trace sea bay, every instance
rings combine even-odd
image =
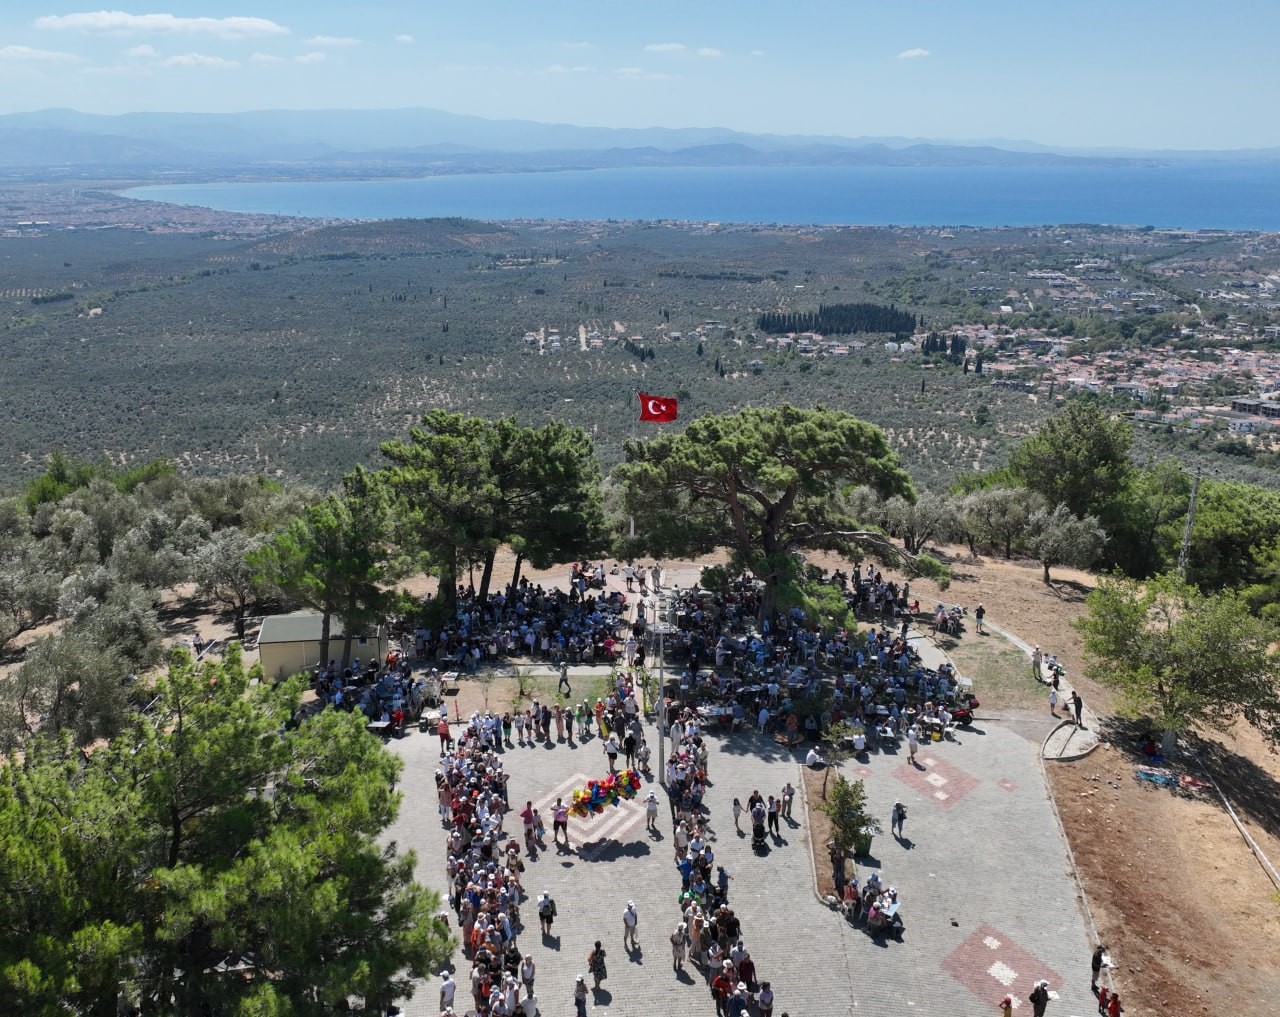
[[[510,173],[472,173],[397,179],[224,182],[146,186],[125,191],[130,197],[241,212],[366,220],[403,218],[458,217],[493,220],[674,220],[700,222],[847,225],[1027,226],[1068,223],[1271,231],[1280,229],[1280,164],[1263,162],[1174,163],[1161,164],[1006,167],[857,167],[639,168]]]

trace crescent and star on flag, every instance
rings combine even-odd
[[[667,397],[637,392],[640,403],[640,420],[651,422],[672,422],[677,419],[678,403],[676,397]]]

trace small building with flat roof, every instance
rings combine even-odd
[[[322,614],[315,612],[304,611],[266,617],[262,623],[258,643],[259,657],[265,677],[279,680],[297,673],[308,671],[323,663],[320,654]],[[387,627],[379,624],[366,633],[355,634],[352,641],[352,658],[359,657],[363,662],[372,657],[381,665],[385,659],[388,647]],[[334,616],[331,620],[328,654],[330,659],[340,659],[345,634],[340,620]]]

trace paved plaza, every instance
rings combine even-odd
[[[773,982],[776,1015],[914,1014],[953,1017],[993,1014],[1006,992],[1015,997],[1017,1013],[1031,1015],[1026,997],[1039,977],[1050,982],[1049,1017],[1084,1017],[1097,1011],[1088,989],[1090,941],[1068,855],[1042,775],[1038,745],[996,724],[979,719],[971,729],[960,729],[959,741],[922,745],[919,769],[908,764],[905,751],[875,754],[843,764],[846,776],[861,778],[886,831],[874,839],[872,860],[859,860],[860,880],[874,867],[899,890],[906,929],[903,943],[875,940],[817,900],[803,806],[763,857],[734,829],[730,804],[752,793],[777,794],[788,780],[801,789],[801,756],[752,731],[710,735],[708,806],[713,849],[734,877],[729,892],[760,979]],[[664,808],[658,834],[647,833],[640,797],[590,819],[569,819],[573,853],[552,846],[527,864],[521,947],[539,966],[535,991],[542,1014],[571,1015],[573,985],[596,938],[608,950],[608,975],[592,1013],[715,1015],[714,1001],[696,968],[674,973],[668,937],[679,918],[670,815]],[[414,731],[391,745],[405,760],[404,806],[388,837],[418,853],[418,879],[441,891],[445,885],[445,832],[439,821],[434,783],[439,738]],[[506,749],[512,807],[530,800],[547,815],[552,801],[608,771],[599,738],[582,743]],[[554,939],[540,935],[532,898],[548,889],[559,903]],[[639,951],[623,949],[621,914],[628,900],[635,900],[640,916]],[[406,1015],[437,1015],[438,980],[433,980],[404,1005]],[[888,833],[890,808],[897,797],[909,806],[903,841]],[[459,1013],[468,1002],[469,961],[457,950]]]

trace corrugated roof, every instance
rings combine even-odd
[[[322,616],[318,613],[306,611],[267,617],[262,623],[258,643],[263,644],[291,643],[300,642],[318,642],[321,636]],[[339,639],[344,635],[341,620],[334,616],[331,620],[330,639]],[[379,625],[369,632],[360,634],[372,637],[382,634]]]

